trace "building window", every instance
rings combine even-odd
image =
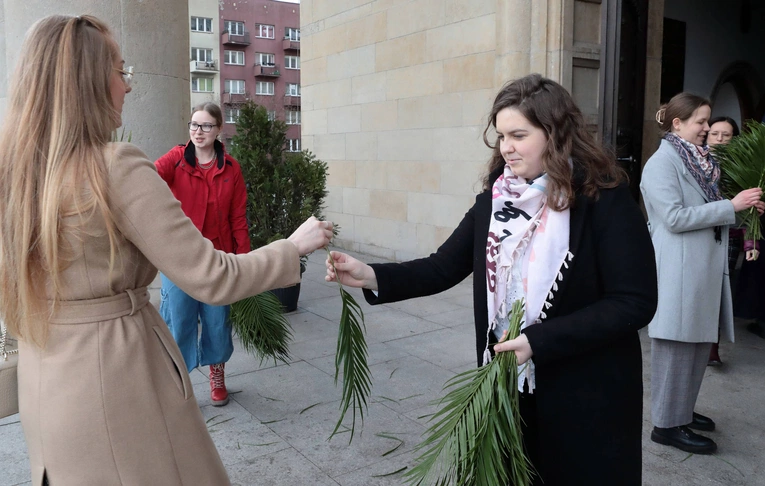
[[[300,29],[293,28],[289,27],[285,27],[285,37],[283,38],[293,41],[300,41]]]
[[[225,111],[225,115],[224,122],[228,124],[235,124],[240,116],[240,109],[236,108],[226,107]]]
[[[214,92],[213,83],[214,79],[207,77],[196,77],[192,76],[191,83],[191,88],[193,92]]]
[[[285,56],[285,68],[290,69],[300,69],[300,57],[298,56]]]
[[[268,82],[258,81],[256,85],[256,95],[274,95],[274,82]]]
[[[290,152],[298,152],[301,150],[300,147],[300,139],[287,139],[287,150]]]
[[[259,65],[266,66],[275,66],[275,55],[270,53],[257,53],[257,61]]]
[[[224,63],[234,65],[245,65],[245,55],[244,51],[224,50]]]
[[[300,96],[300,85],[295,83],[287,83],[286,86],[286,95],[289,96]]]
[[[230,80],[226,79],[225,82],[225,92],[233,94],[245,94],[245,80]]]
[[[255,27],[255,33],[256,37],[274,39],[274,25],[256,24]]]
[[[285,120],[287,125],[301,125],[301,112],[299,107],[290,107],[285,112]]]
[[[191,20],[191,32],[202,32],[213,33],[212,24],[213,18],[193,17],[192,15]]]
[[[191,60],[201,62],[213,62],[213,49],[197,48],[191,48]]]
[[[245,33],[245,27],[244,22],[236,21],[225,21],[224,24],[226,31],[231,35],[243,36]]]
[[[276,111],[269,111],[268,110],[267,115],[268,120],[272,122],[276,120]]]

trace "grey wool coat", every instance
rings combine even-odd
[[[287,286],[299,282],[299,256],[296,247],[285,239],[243,255],[226,254],[213,248],[181,210],[181,206],[145,155],[131,144],[110,144],[106,149],[109,176],[109,197],[117,231],[115,270],[109,271],[109,243],[104,219],[95,215],[78,220],[76,215],[64,219],[63,243],[69,265],[63,270],[62,300],[49,320],[49,336],[44,348],[20,341],[18,373],[20,415],[31,461],[32,485],[41,485],[44,473],[54,486],[127,485],[225,485],[230,483],[198,407],[184,361],[165,323],[149,300],[147,288],[160,270],[195,299],[222,306],[268,289]]]
[[[650,158],[644,168],[640,185],[648,217],[648,222],[656,257],[659,295],[657,311],[649,326],[649,337],[691,343],[718,342],[718,324],[723,337],[733,342],[733,316],[727,256],[728,246],[728,225],[735,223],[735,212],[731,200],[707,202],[701,188],[686,168],[674,147],[663,139],[659,148]],[[721,226],[722,241],[716,241],[714,226]]]

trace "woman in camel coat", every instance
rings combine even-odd
[[[51,16],[33,25],[25,42],[23,60],[16,71],[1,142],[3,160],[15,162],[0,166],[0,243],[4,264],[0,270],[1,312],[11,331],[19,338],[19,408],[30,459],[33,484],[74,485],[229,485],[225,470],[201,416],[179,349],[154,306],[149,304],[147,288],[160,270],[196,299],[215,304],[227,304],[272,288],[287,286],[299,281],[299,256],[328,244],[332,224],[309,220],[289,238],[247,254],[235,255],[219,251],[199,233],[146,156],[132,144],[106,143],[117,126],[132,72],[125,64],[106,26],[94,17]],[[29,299],[42,298],[37,308]]]

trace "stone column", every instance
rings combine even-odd
[[[506,81],[524,76],[530,73],[538,73],[561,83],[564,87],[571,89],[572,28],[574,24],[573,17],[574,0],[496,0],[496,53],[495,86],[500,87]]]
[[[140,0],[71,0],[64,2],[53,0],[0,0],[0,121],[5,114],[8,80],[17,62],[25,62],[18,58],[25,32],[38,19],[56,13],[72,15],[91,14],[103,20],[111,27],[127,64],[136,67],[132,93],[127,95],[123,112],[123,126],[132,136],[132,142],[141,148],[152,159],[159,157],[175,144],[188,141],[186,125],[190,110],[189,59],[189,21],[187,0],[144,1]]]

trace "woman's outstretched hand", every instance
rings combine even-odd
[[[333,226],[332,222],[319,220],[315,217],[311,216],[291,235],[287,239],[297,247],[300,256],[306,255],[316,250],[327,246],[333,237]]]
[[[363,288],[374,290],[378,290],[378,285],[375,272],[372,267],[342,252],[332,251],[326,260],[327,274],[324,279],[329,282],[338,281],[342,284],[350,287]]]
[[[522,333],[516,338],[511,340],[501,341],[506,338],[507,331],[505,331],[499,343],[495,344],[493,348],[495,352],[501,352],[514,351],[519,365],[527,362],[532,357],[533,353],[527,337],[526,335]]]
[[[731,201],[733,203],[734,209],[737,212],[748,209],[753,206],[757,208],[758,211],[761,215],[765,209],[765,204],[761,200],[764,191],[758,187],[747,189],[738,193]]]

